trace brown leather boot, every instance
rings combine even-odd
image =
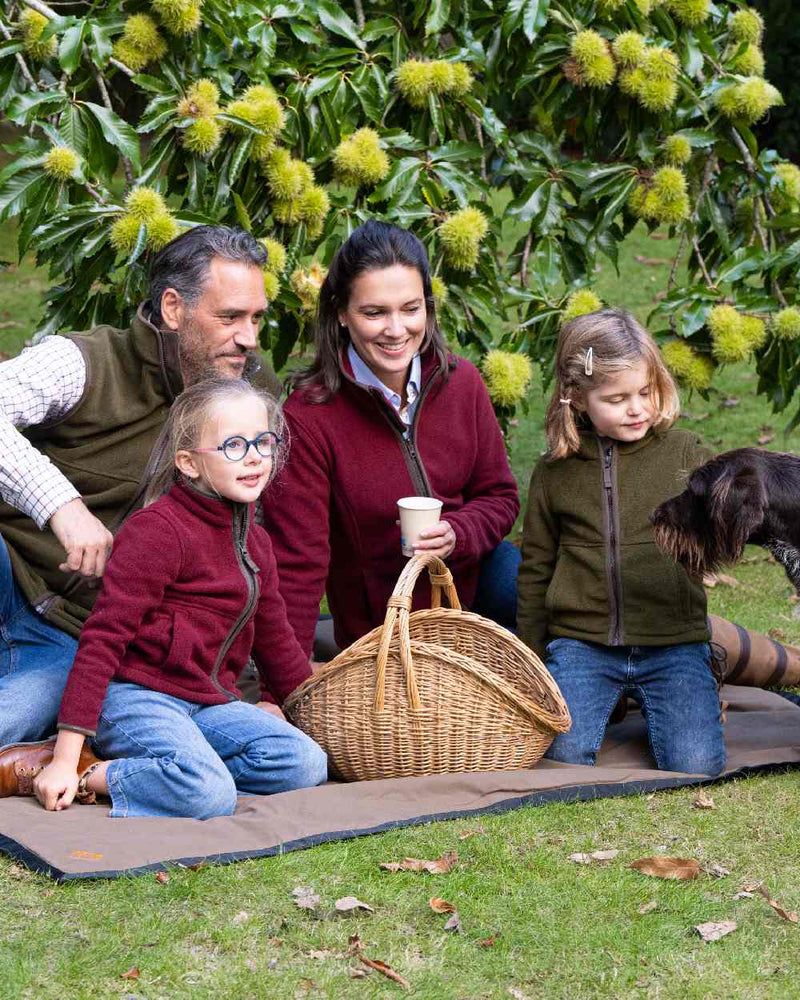
[[[55,737],[43,741],[11,744],[0,749],[0,797],[7,797],[13,795],[33,795],[33,781],[40,771],[52,761],[55,745]],[[85,742],[79,760],[77,771],[82,777],[92,764],[99,761]]]

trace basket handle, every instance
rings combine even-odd
[[[422,708],[414,671],[410,645],[409,620],[413,590],[419,576],[424,569],[428,570],[432,594],[431,604],[434,609],[441,607],[442,595],[446,598],[450,607],[459,611],[461,607],[451,572],[439,557],[429,553],[419,553],[411,558],[404,568],[387,603],[387,612],[382,629],[377,661],[374,698],[374,710],[381,713],[385,707],[385,676],[389,650],[396,623],[398,624],[401,663],[405,674],[407,692],[411,709],[416,712]]]

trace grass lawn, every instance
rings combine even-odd
[[[800,925],[784,920],[759,897],[734,899],[746,884],[763,880],[772,897],[789,910],[800,909],[800,774],[791,772],[720,784],[710,789],[716,809],[693,809],[691,790],[519,810],[500,817],[436,823],[266,860],[194,871],[174,870],[164,885],[153,876],[58,886],[0,856],[0,1000],[110,1000],[226,1000],[413,996],[425,1000],[593,1000],[604,997],[644,1000],[795,1000],[799,992],[796,957]],[[776,433],[768,447],[792,450],[798,437],[782,439],[781,424],[755,396],[755,379],[745,365],[726,370],[711,401],[688,399],[683,420],[718,450],[755,443],[761,434]],[[754,559],[731,571],[741,585],[710,591],[711,610],[787,640],[800,641],[800,623],[792,617],[791,590],[782,570],[753,550]],[[668,259],[670,244],[636,232],[625,249],[620,280],[607,262],[598,277],[599,291],[608,303],[626,305],[644,320],[668,272],[667,264],[642,264],[635,257]],[[25,261],[0,273],[0,352],[15,354],[33,328],[46,278]],[[694,858],[721,873],[684,883],[655,880],[628,868],[630,860],[657,853]],[[511,458],[522,489],[543,446],[541,423],[544,403],[540,386],[533,391],[531,413],[515,431]],[[457,849],[460,863],[447,875],[391,874],[378,869],[381,861],[434,857]],[[387,963],[410,982],[409,991],[346,955],[351,934],[358,934],[367,956]],[[459,908],[464,933],[448,933],[427,901],[442,896]],[[696,923],[735,919],[739,930],[708,945],[691,931]],[[354,894],[375,909],[357,916],[330,915],[336,898]],[[296,886],[311,886],[323,899],[316,914],[296,908],[291,895]],[[569,860],[570,853],[618,849],[615,859],[586,866]],[[0,258],[15,259],[11,234],[0,230]]]

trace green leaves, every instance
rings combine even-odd
[[[149,255],[146,227],[116,241],[134,249],[117,256],[109,238],[131,186],[153,187],[164,197],[180,227],[220,221],[280,240],[288,251],[287,275],[314,262],[325,268],[342,242],[365,218],[378,217],[410,229],[422,240],[449,295],[437,311],[446,336],[477,355],[498,341],[529,352],[547,371],[559,336],[559,309],[571,288],[590,286],[599,258],[617,264],[620,243],[638,222],[682,235],[690,252],[656,312],[697,351],[712,357],[706,314],[724,298],[763,317],[777,309],[777,288],[789,304],[800,302],[800,206],[777,153],[759,150],[755,129],[734,126],[719,110],[720,93],[740,81],[729,72],[738,49],[729,44],[727,18],[739,4],[718,0],[704,25],[688,30],[661,4],[645,16],[634,2],[616,6],[543,0],[424,0],[356,5],[327,0],[205,2],[201,29],[184,37],[163,34],[167,52],[137,66],[131,79],[110,56],[131,16],[150,9],[120,0],[73,6],[76,13],[49,21],[40,40],[53,37],[58,51],[26,62],[36,81],[32,87],[15,58],[23,49],[18,37],[0,42],[0,102],[8,121],[25,131],[0,175],[0,216],[17,218],[20,251],[30,246],[53,275],[45,329],[121,320],[144,292]],[[646,75],[638,93],[620,65],[612,83],[591,75],[571,54],[575,34],[590,28],[612,43],[623,30],[641,30],[649,46],[676,54],[679,69],[675,95]],[[308,317],[284,276],[271,309],[270,344],[279,367],[309,334]],[[786,406],[800,381],[800,351],[768,344],[757,349],[763,389]],[[466,207],[481,211],[490,225],[477,254],[448,260],[441,240],[445,220]],[[343,167],[339,144],[365,127],[378,133],[373,160]],[[44,162],[55,145],[76,151],[79,166],[69,170],[69,157]],[[245,93],[261,108],[242,106]]]
[[[118,150],[125,157],[130,160],[134,168],[138,171],[141,167],[140,156],[140,141],[135,129],[121,118],[114,112],[102,106],[89,102],[85,102],[84,106],[96,120],[106,141]]]

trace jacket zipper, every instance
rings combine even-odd
[[[617,520],[618,497],[615,492],[613,475],[614,457],[614,448],[613,444],[605,445],[602,440],[598,440],[603,464],[603,476],[604,516],[607,540],[607,551],[606,572],[608,587],[610,609],[609,644],[613,646],[621,645],[622,626],[621,619],[621,584],[619,572],[619,542]]]
[[[218,679],[219,670],[234,641],[251,616],[257,603],[259,592],[257,576],[259,569],[248,553],[246,543],[249,525],[249,507],[234,508],[232,528],[235,554],[248,588],[248,596],[243,609],[233,626],[221,648],[210,676],[211,681],[220,692],[227,695],[233,702],[237,697],[221,685]]]
[[[405,425],[400,429],[398,422],[402,423],[401,419],[385,400],[378,389],[363,386],[345,373],[346,378],[359,388],[366,391],[373,397],[380,412],[389,424],[396,436],[417,496],[434,496],[433,491],[425,469],[416,447],[417,422],[424,400],[435,380],[435,373],[431,376],[422,388],[418,397],[411,425],[408,428],[408,438],[404,436]]]

